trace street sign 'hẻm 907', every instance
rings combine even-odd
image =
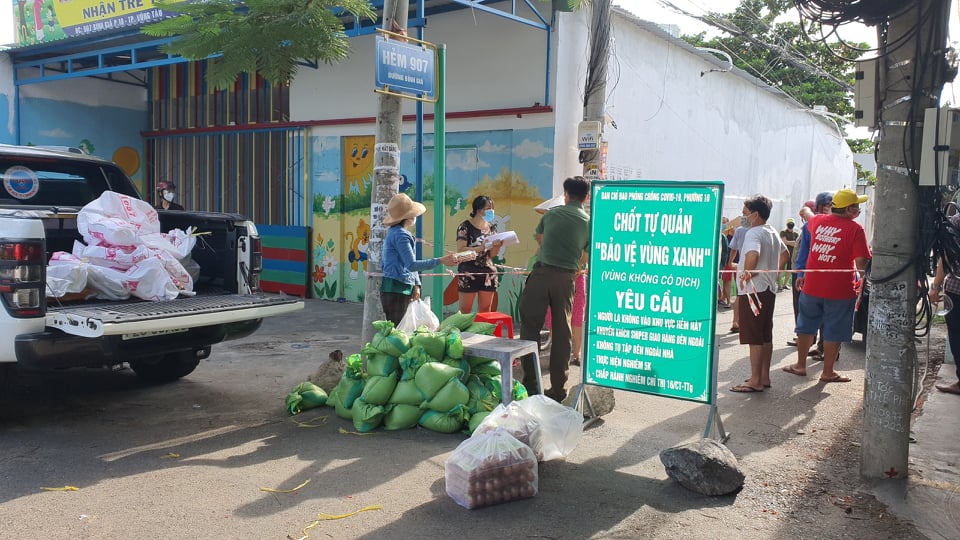
[[[436,95],[436,53],[435,48],[419,43],[408,43],[395,39],[386,39],[382,36],[376,36],[376,89],[403,94],[411,94],[411,98],[433,100]]]

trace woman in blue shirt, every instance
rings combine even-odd
[[[384,276],[381,288],[381,303],[387,320],[399,325],[410,302],[420,298],[421,282],[419,272],[433,268],[441,264],[451,266],[457,264],[454,254],[448,254],[442,257],[420,260],[416,259],[414,247],[415,237],[406,229],[415,224],[417,218],[425,212],[425,205],[411,200],[405,193],[398,193],[389,201],[383,223],[389,227],[384,243],[382,254],[382,267]]]

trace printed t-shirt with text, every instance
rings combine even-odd
[[[854,259],[861,257],[870,258],[871,254],[866,239],[863,227],[856,221],[828,214],[814,216],[807,224],[811,237],[802,292],[819,298],[834,299],[849,299],[856,298],[855,283],[855,268]],[[849,268],[850,272],[819,272],[816,270],[841,270]]]

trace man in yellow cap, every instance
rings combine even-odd
[[[858,196],[852,189],[841,189],[833,195],[831,213],[813,216],[807,224],[810,235],[810,245],[804,273],[798,276],[796,286],[801,290],[796,328],[798,337],[797,350],[798,362],[782,369],[797,376],[806,376],[807,354],[821,325],[824,344],[823,369],[819,378],[820,382],[848,382],[852,380],[835,372],[834,368],[841,342],[852,341],[856,300],[862,274],[871,255],[863,227],[853,220],[860,214],[860,204],[867,200],[867,196]]]

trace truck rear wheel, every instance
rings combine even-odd
[[[196,351],[186,351],[184,352],[170,353],[163,356],[128,362],[131,368],[142,380],[153,383],[163,383],[173,381],[192,373],[199,363],[200,358]]]

